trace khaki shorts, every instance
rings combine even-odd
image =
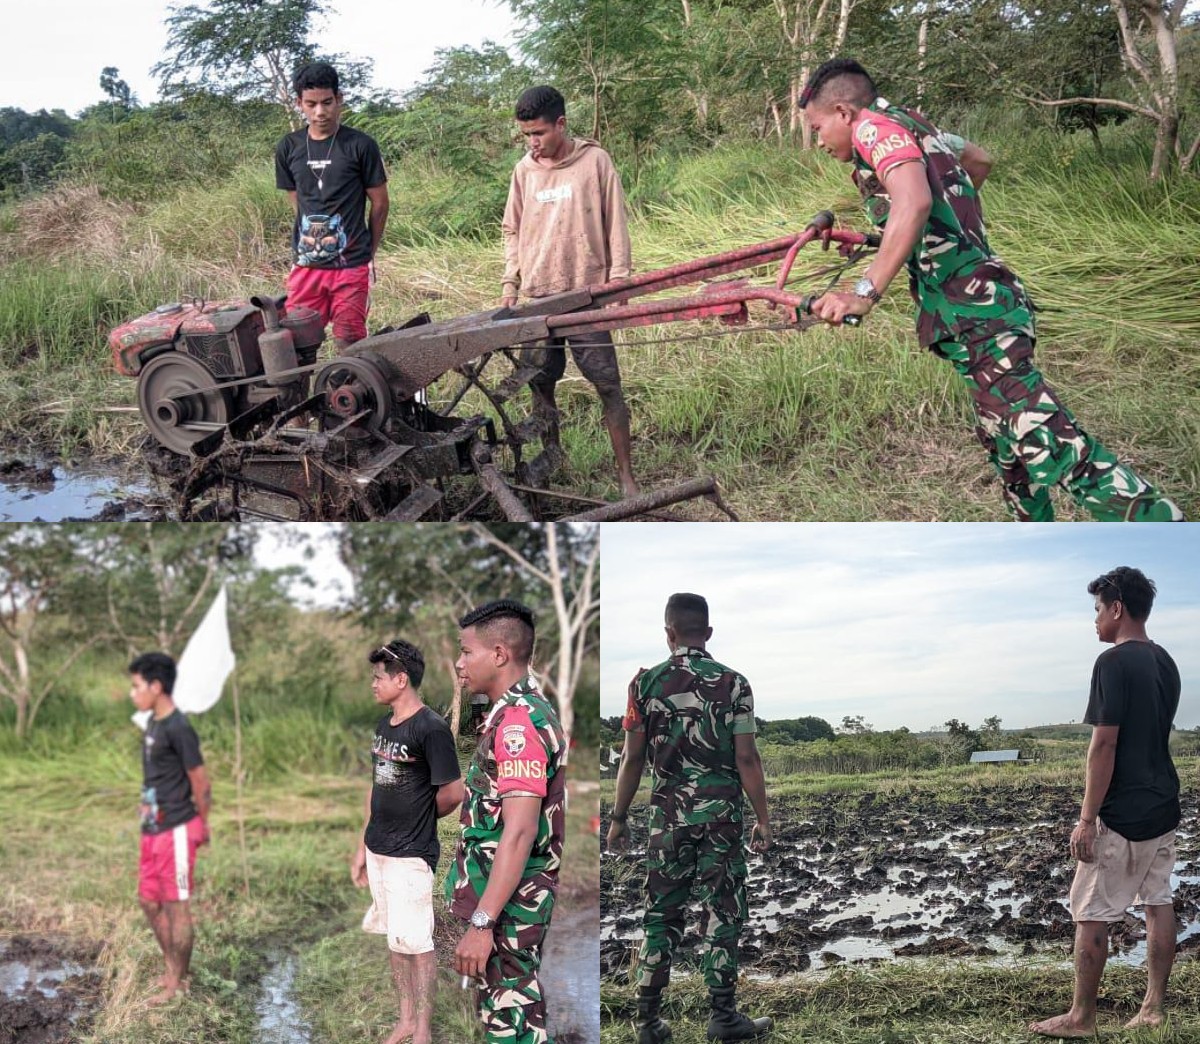
[[[1078,864],[1070,894],[1070,905],[1073,921],[1117,922],[1122,920],[1128,908],[1135,905],[1150,906],[1171,905],[1173,900],[1170,878],[1176,862],[1175,830],[1156,838],[1138,842],[1130,841],[1099,822],[1093,862]]]
[[[368,932],[387,936],[389,949],[396,953],[414,955],[433,951],[434,913],[432,899],[433,874],[425,860],[420,858],[402,858],[381,856],[366,850],[368,880],[373,902],[362,922],[363,929]]]

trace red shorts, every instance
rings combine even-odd
[[[326,326],[332,323],[334,337],[351,344],[367,336],[366,322],[369,306],[369,265],[347,268],[319,268],[294,266],[287,280],[288,304],[312,309],[318,312]]]
[[[184,824],[158,834],[142,834],[139,867],[139,897],[152,902],[183,901],[190,898],[193,887],[193,874],[197,849],[207,838],[207,827],[199,815]]]

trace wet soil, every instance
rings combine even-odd
[[[580,897],[555,909],[543,948],[541,978],[546,996],[550,1030],[558,1044],[600,1044],[600,992],[598,979],[600,914],[597,895],[592,895],[590,900]]]
[[[0,1044],[61,1044],[78,1039],[79,1032],[89,1023],[101,1001],[102,978],[96,968],[100,945],[44,937],[19,935],[0,940]]]
[[[146,521],[161,520],[168,517],[168,498],[155,490],[149,477],[141,478],[120,475],[121,467],[106,468],[98,463],[83,467],[67,467],[62,464],[14,457],[0,457],[0,521]]]
[[[765,858],[751,855],[747,892],[751,914],[741,937],[740,960],[747,973],[772,976],[843,963],[874,963],[915,957],[944,956],[1010,962],[1037,953],[1067,959],[1075,933],[1065,901],[1074,867],[1066,845],[1078,808],[1078,789],[1044,787],[1016,794],[1006,790],[944,804],[928,793],[902,797],[826,795],[799,808],[776,811],[775,844]],[[646,828],[631,817],[633,848],[626,854],[607,854],[602,862],[601,915],[601,974],[624,979],[640,938]],[[1196,820],[1198,798],[1185,796],[1174,881],[1180,953],[1200,953],[1200,836],[1187,830]],[[1140,964],[1145,954],[1144,922],[1137,914],[1110,930],[1112,960]],[[699,907],[690,908],[678,965],[694,966],[699,933]]]

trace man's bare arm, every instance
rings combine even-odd
[[[735,753],[735,761],[742,787],[754,810],[758,825],[764,829],[766,839],[769,845],[769,816],[764,775],[760,756],[756,744],[756,739],[754,733],[740,733],[734,735]]]
[[[647,746],[647,739],[645,731],[627,731],[617,777],[616,790],[612,812],[612,816],[621,817],[626,815],[640,785],[645,765]]]
[[[378,186],[367,188],[366,193],[370,203],[369,226],[371,237],[371,260],[375,259],[386,226],[390,204],[387,183]]]
[[[879,251],[866,272],[877,292],[883,293],[899,271],[903,268],[922,237],[932,209],[932,198],[923,162],[912,161],[890,168],[882,180],[891,200],[887,222]]]
[[[464,797],[465,791],[462,779],[456,779],[438,787],[435,800],[437,817],[441,818],[453,812],[461,803]]]
[[[531,850],[537,835],[539,817],[543,798],[531,795],[514,795],[503,798],[501,809],[502,831],[486,886],[477,906],[496,919],[520,883]]]
[[[212,802],[211,783],[205,766],[203,764],[186,771],[191,786],[194,805],[202,820],[207,824]]]
[[[980,187],[989,175],[993,166],[993,158],[983,148],[967,140],[959,157],[959,161],[970,177],[976,189]]]

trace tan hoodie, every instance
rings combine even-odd
[[[514,168],[502,226],[506,264],[502,286],[502,296],[540,297],[630,275],[631,255],[624,195],[618,174],[607,152],[591,139],[573,138],[571,151],[550,168],[539,166],[528,153]]]

